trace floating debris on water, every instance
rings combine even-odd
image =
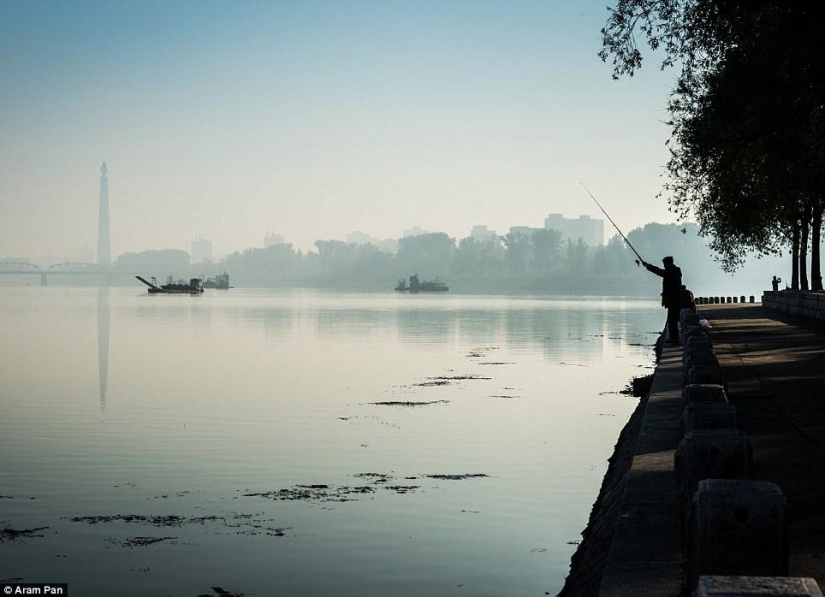
[[[515,399],[520,398],[520,396],[510,395],[491,395],[490,398],[509,399]]]
[[[443,386],[450,385],[450,382],[446,380],[438,380],[434,381],[424,382],[418,383],[413,385],[417,387],[422,387]]]
[[[490,365],[495,366],[508,365],[512,365],[516,363],[510,362],[479,362],[478,365]]]

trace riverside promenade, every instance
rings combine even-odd
[[[825,324],[767,309],[761,304],[739,304],[697,305],[699,317],[709,320],[713,350],[726,377],[728,400],[736,408],[739,424],[753,448],[752,479],[776,483],[782,490],[786,504],[785,524],[789,542],[789,576],[812,577],[825,588]],[[674,460],[681,437],[679,421],[684,407],[682,400],[682,347],[664,346],[648,399],[642,402],[621,436],[582,542],[571,564],[571,573],[560,595],[647,596],[685,596],[683,583],[684,555],[681,515]]]

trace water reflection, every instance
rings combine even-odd
[[[0,542],[0,561],[20,577],[60,576],[84,594],[144,595],[161,582],[170,594],[204,594],[200,578],[245,594],[269,594],[273,585],[290,594],[337,595],[344,585],[347,594],[414,596],[426,582],[429,595],[452,595],[458,583],[475,595],[540,594],[562,583],[572,550],[600,484],[602,469],[633,402],[604,392],[620,388],[650,356],[647,349],[626,347],[631,343],[650,344],[654,336],[635,337],[663,319],[655,305],[501,297],[422,297],[243,290],[192,297],[148,297],[143,289],[37,289],[1,292],[0,330],[22,340],[0,365],[0,476],[4,483],[0,518],[16,529],[49,528],[49,532],[22,542]],[[262,497],[291,487],[365,487],[369,489],[333,503]],[[173,529],[137,526],[155,518],[182,522]],[[432,474],[485,474],[477,479],[435,479]],[[54,558],[68,547],[88,558]],[[94,380],[94,327],[97,331],[98,379]],[[113,400],[107,401],[111,347]],[[399,486],[366,482],[381,475]],[[72,517],[95,517],[96,524],[77,522]]]
[[[109,358],[110,316],[109,298],[110,288],[107,286],[100,286],[97,292],[97,321],[98,343],[98,363],[100,407],[101,411],[105,410],[107,396],[108,380]]]
[[[586,301],[471,299],[464,298],[459,301],[423,301],[391,304],[384,309],[363,309],[347,307],[332,307],[328,304],[315,305],[314,314],[318,335],[335,340],[366,338],[390,334],[402,342],[441,344],[457,342],[483,347],[504,342],[525,351],[541,350],[550,361],[562,355],[569,357],[583,357],[589,354],[600,354],[605,342],[622,341],[628,344],[651,345],[656,335],[646,335],[642,329],[650,317],[651,304],[634,302],[613,304],[598,300]]]

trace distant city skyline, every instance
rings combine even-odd
[[[98,228],[98,240],[96,253],[86,245],[73,252],[66,252],[62,259],[46,255],[33,256],[23,255],[12,256],[0,254],[0,259],[25,259],[43,264],[53,264],[63,261],[74,261],[92,263],[106,266],[112,263],[109,223],[108,167],[105,160],[100,168]],[[604,222],[600,219],[581,214],[576,218],[568,218],[563,214],[551,213],[544,220],[543,228],[557,230],[562,233],[562,241],[582,239],[588,246],[595,247],[604,244]],[[409,229],[405,229],[399,237],[382,239],[362,231],[353,231],[345,234],[343,239],[315,239],[319,240],[342,240],[349,243],[360,244],[373,244],[386,251],[395,252],[400,238],[422,234],[427,234],[431,231],[415,226]],[[192,264],[204,263],[213,261],[212,241],[197,235],[190,243],[188,252]],[[472,226],[467,234],[455,237],[456,241],[468,237],[478,240],[484,240],[503,235],[490,228],[485,223]],[[263,248],[281,244],[292,244],[286,236],[270,230],[263,237]],[[515,226],[511,225],[507,231],[525,234],[543,227],[529,226]],[[139,252],[144,250],[183,249],[183,247],[145,247],[132,252]],[[256,247],[254,245],[235,247],[230,253]],[[77,256],[76,260],[69,257],[70,253]],[[225,255],[216,256],[214,260],[218,260]]]
[[[537,0],[505,2],[332,3],[198,2],[194,0],[36,3],[8,0],[0,4],[0,131],[0,257],[73,254],[97,244],[98,181],[95,172],[103,160],[107,161],[112,259],[121,253],[168,247],[188,248],[196,235],[211,240],[215,255],[255,246],[263,231],[276,230],[298,249],[309,250],[317,239],[343,239],[352,231],[366,231],[379,239],[397,238],[416,226],[461,238],[473,224],[500,230],[541,221],[549,213],[600,216],[579,185],[584,181],[624,229],[674,220],[659,193],[667,151],[666,103],[674,76],[652,62],[630,80],[612,81],[610,68],[596,57],[607,12],[603,2],[549,3]]]

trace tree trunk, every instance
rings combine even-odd
[[[809,282],[807,270],[807,258],[810,221],[806,214],[802,217],[801,232],[799,247],[799,265],[800,287],[801,290],[805,291],[809,290]]]
[[[800,232],[800,226],[798,222],[794,223],[792,238],[792,271],[791,290],[799,290],[799,254]]]
[[[823,290],[821,273],[820,252],[821,233],[822,221],[822,210],[818,205],[814,210],[812,226],[811,255],[811,289],[817,291]]]

